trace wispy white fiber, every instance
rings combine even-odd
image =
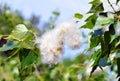
[[[40,49],[42,58],[41,58],[43,63],[50,64],[55,64],[59,62],[61,60],[63,51],[63,44],[66,44],[70,47],[74,49],[75,48],[79,47],[80,45],[80,37],[79,30],[76,26],[75,24],[71,23],[63,23],[61,24],[57,27],[52,30],[49,31],[45,33],[39,38],[37,38],[38,48]]]

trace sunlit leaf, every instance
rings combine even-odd
[[[92,6],[88,13],[93,13],[102,12],[104,10],[103,6],[103,2],[102,4],[100,0],[94,0],[91,2],[89,3],[93,5]]]
[[[90,16],[85,20],[86,24],[85,24],[80,28],[87,28],[92,29],[94,26],[98,17],[96,14],[94,14]]]
[[[83,15],[79,13],[75,13],[74,17],[80,19],[84,18],[83,17]]]
[[[26,39],[24,37],[28,31],[28,30],[23,24],[19,24],[19,26],[18,24],[9,36],[8,39],[12,39],[21,40]]]
[[[114,23],[114,20],[110,18],[103,18],[100,23],[102,24],[100,25],[112,24]]]

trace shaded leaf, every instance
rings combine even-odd
[[[94,37],[94,35],[92,35],[92,37],[90,39],[90,46],[89,50],[93,49],[95,47],[100,43],[99,36],[98,37]]]
[[[38,57],[35,52],[28,49],[21,49],[19,55],[20,60],[21,64],[21,68],[23,69],[27,67],[31,64],[36,62],[37,57]]]
[[[99,30],[94,30],[94,36],[96,37],[102,35],[104,33],[103,30],[104,29],[97,29]]]
[[[110,44],[111,50],[114,51],[117,43],[120,41],[120,36],[116,36],[118,37],[114,38]]]
[[[120,58],[117,58],[117,74],[118,72],[117,77],[119,77],[120,75]]]
[[[108,17],[108,16],[107,12],[102,12],[98,14],[101,16]]]
[[[99,64],[100,67],[104,67],[108,65],[107,60],[108,59],[104,57],[100,59]]]
[[[112,35],[116,34],[115,33],[114,25],[112,24],[109,26],[109,30]]]
[[[120,0],[116,0],[116,3],[117,5]]]
[[[104,34],[104,41],[105,45],[104,45],[107,51],[108,48],[109,49],[108,47],[110,43],[111,39],[109,31],[106,31]]]
[[[97,69],[98,65],[94,65],[96,66],[93,66],[91,71],[90,76],[92,76],[92,73]]]

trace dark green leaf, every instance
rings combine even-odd
[[[38,56],[37,55],[35,52],[28,49],[21,49],[19,55],[22,69],[23,69],[27,67],[31,64],[36,62]]]
[[[116,0],[116,3],[117,5],[120,0]]]
[[[104,33],[104,37],[105,47],[107,49],[110,43],[111,39],[109,31],[107,31]]]
[[[92,34],[92,37],[90,39],[90,46],[89,50],[90,50],[97,46],[100,42],[99,35],[98,37],[94,37]]]
[[[91,2],[89,3],[93,5],[92,6],[89,12],[87,13],[93,13],[102,12],[104,10],[103,6],[103,2],[102,4],[100,0],[94,0]]]
[[[108,17],[108,16],[107,12],[100,12],[99,15],[104,17]]]
[[[98,17],[96,14],[94,14],[90,16],[84,21],[87,23],[80,28],[87,28],[92,29],[94,26]]]
[[[92,67],[92,72],[91,70],[90,76],[92,76],[92,73],[97,69],[98,65],[96,65]]]
[[[111,50],[115,50],[116,42],[117,44],[120,40],[120,36],[116,36],[118,37],[114,38],[110,44]]]
[[[74,17],[80,19],[84,18],[83,17],[83,15],[79,13],[75,13]]]
[[[110,34],[114,35],[115,33],[115,29],[113,24],[112,23],[109,27]]]
[[[117,77],[119,77],[120,75],[120,58],[117,58],[117,71],[118,69],[117,73],[118,73]]]

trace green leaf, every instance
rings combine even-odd
[[[108,48],[109,50],[109,46],[111,39],[109,31],[106,31],[104,34],[104,38],[105,46],[106,50]]]
[[[100,23],[102,25],[113,24],[114,22],[114,20],[110,18],[103,18]]]
[[[50,74],[50,76],[52,79],[58,74],[58,70],[57,69],[53,69]]]
[[[117,71],[118,69],[117,73],[118,73],[117,77],[119,77],[120,75],[120,58],[117,58]]]
[[[90,16],[85,20],[86,24],[85,24],[80,28],[86,28],[93,29],[94,26],[98,17],[96,14],[94,14]]]
[[[0,35],[0,40],[3,36],[4,35]]]
[[[116,58],[120,58],[120,53],[116,53],[115,59]]]
[[[103,2],[102,4],[100,0],[94,0],[91,2],[89,3],[93,5],[92,6],[88,13],[93,13],[102,12],[104,10],[103,6]]]
[[[21,40],[26,39],[24,37],[28,31],[28,30],[23,24],[19,24],[19,26],[18,24],[9,36],[8,39],[15,39],[20,41]]]
[[[117,43],[120,41],[120,36],[115,37],[111,42],[110,45],[112,51],[114,51]]]
[[[100,55],[101,51],[101,49],[99,49],[95,51],[92,55],[92,59],[94,60]]]
[[[100,42],[99,35],[98,37],[94,37],[92,34],[92,37],[90,39],[90,46],[89,50],[90,50],[97,46]]]
[[[36,63],[36,60],[38,56],[37,55],[33,50],[25,49],[21,49],[19,55],[20,60],[21,64],[21,68],[23,69],[29,66],[30,64],[35,63]]]
[[[59,16],[60,14],[61,13],[55,11],[51,13],[55,14],[53,15]]]
[[[3,51],[12,50],[12,49],[20,47],[20,44],[18,42],[14,42],[10,41],[8,42],[1,47],[0,50],[1,51]]]
[[[75,13],[74,17],[80,19],[84,18],[83,17],[83,15],[79,13]]]
[[[8,39],[12,41],[16,41],[20,43],[21,44],[21,48],[32,49],[33,49],[35,44],[34,45],[33,39],[35,39],[34,33],[26,28],[24,25],[20,24],[21,25],[17,25],[16,27],[9,36]]]
[[[120,0],[116,0],[116,3],[117,5]]]

